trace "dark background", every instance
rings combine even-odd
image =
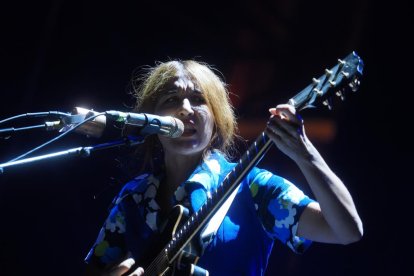
[[[194,58],[208,63],[220,70],[229,86],[240,123],[241,135],[250,140],[260,133],[266,121],[268,108],[284,102],[310,83],[311,77],[317,77],[353,50],[364,60],[365,66],[360,89],[329,111],[325,109],[307,110],[303,112],[310,136],[334,171],[344,180],[352,194],[364,223],[365,233],[362,241],[347,246],[316,244],[299,257],[277,243],[266,275],[404,275],[410,251],[410,217],[408,195],[411,191],[412,180],[409,174],[412,162],[411,127],[410,113],[412,58],[410,39],[412,35],[412,12],[406,4],[395,1],[380,4],[373,0],[349,1],[207,1],[203,2],[113,1],[57,1],[17,1],[1,4],[0,83],[0,120],[24,113],[56,110],[69,113],[75,105],[98,110],[126,110],[132,103],[128,93],[128,84],[134,70],[143,65],[152,65],[159,60]],[[85,158],[75,157],[50,160],[7,169],[0,177],[0,275],[80,275],[84,268],[83,259],[96,237],[112,198],[120,189],[122,180],[115,160],[120,151],[106,150]],[[15,133],[11,138],[0,140],[0,163],[5,162],[56,136],[56,132],[32,130]],[[260,165],[291,179],[306,191],[306,183],[295,165],[273,148]],[[31,156],[76,147],[93,145],[107,141],[71,134]],[[18,127],[38,124],[41,120],[20,119],[0,127]]]

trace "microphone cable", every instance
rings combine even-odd
[[[74,131],[76,129],[87,122],[94,120],[97,116],[105,115],[105,112],[101,113],[99,113],[91,116],[80,122],[58,136],[35,148],[5,163],[6,164],[10,162],[13,162],[23,158],[32,153],[44,147]],[[65,114],[67,113],[62,113],[69,117],[72,115]],[[27,115],[25,114],[21,114],[23,115],[14,116],[17,117],[24,115],[23,116]],[[26,113],[29,114],[38,114],[36,113]],[[48,114],[50,113],[48,112],[42,112]],[[5,120],[1,121],[0,120],[0,125],[3,121]],[[10,117],[13,118],[15,117]]]
[[[51,116],[66,117],[70,117],[71,115],[72,114],[56,111],[50,111],[46,112],[28,113],[18,115],[11,117],[5,119],[0,121],[0,124],[17,119],[24,117],[46,117]]]

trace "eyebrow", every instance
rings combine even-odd
[[[158,97],[154,98],[154,102],[155,101],[158,103],[166,97],[167,97],[174,94],[178,94],[178,88],[176,87],[170,87],[166,89],[162,89],[166,92],[161,92]],[[197,92],[195,93],[202,95],[204,99],[207,96],[198,88],[193,88],[195,89],[190,92]]]
[[[161,96],[161,97],[172,94],[176,93],[180,93],[178,92],[178,88],[174,87],[170,88],[165,90],[167,91]],[[195,89],[190,92],[194,92],[202,94],[204,93],[198,88],[193,88]]]

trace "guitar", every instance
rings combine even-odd
[[[235,190],[243,179],[249,172],[262,158],[267,152],[272,144],[272,142],[263,131],[241,158],[235,167],[226,177],[198,211],[188,216],[188,210],[181,206],[176,206],[173,211],[175,218],[170,220],[165,228],[171,235],[166,242],[161,242],[163,247],[160,251],[156,249],[146,255],[150,261],[139,262],[144,266],[145,275],[208,275],[208,272],[196,266],[195,264],[202,252],[198,243],[200,233],[223,203]],[[309,85],[287,102],[292,105],[299,111],[308,108],[316,107],[319,103],[332,108],[332,97],[336,95],[343,99],[349,89],[354,92],[358,90],[363,69],[363,61],[356,53],[352,52],[330,69],[326,69],[324,74],[317,79],[313,78]],[[185,267],[185,271],[178,268]]]

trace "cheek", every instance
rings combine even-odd
[[[209,119],[206,123],[206,134],[211,138],[213,134],[214,130],[214,121],[211,117],[210,120]]]
[[[194,111],[199,115],[200,120],[203,124],[205,128],[204,129],[206,135],[209,135],[213,133],[214,127],[214,117],[208,108],[209,107],[204,106],[202,107],[194,107]]]

